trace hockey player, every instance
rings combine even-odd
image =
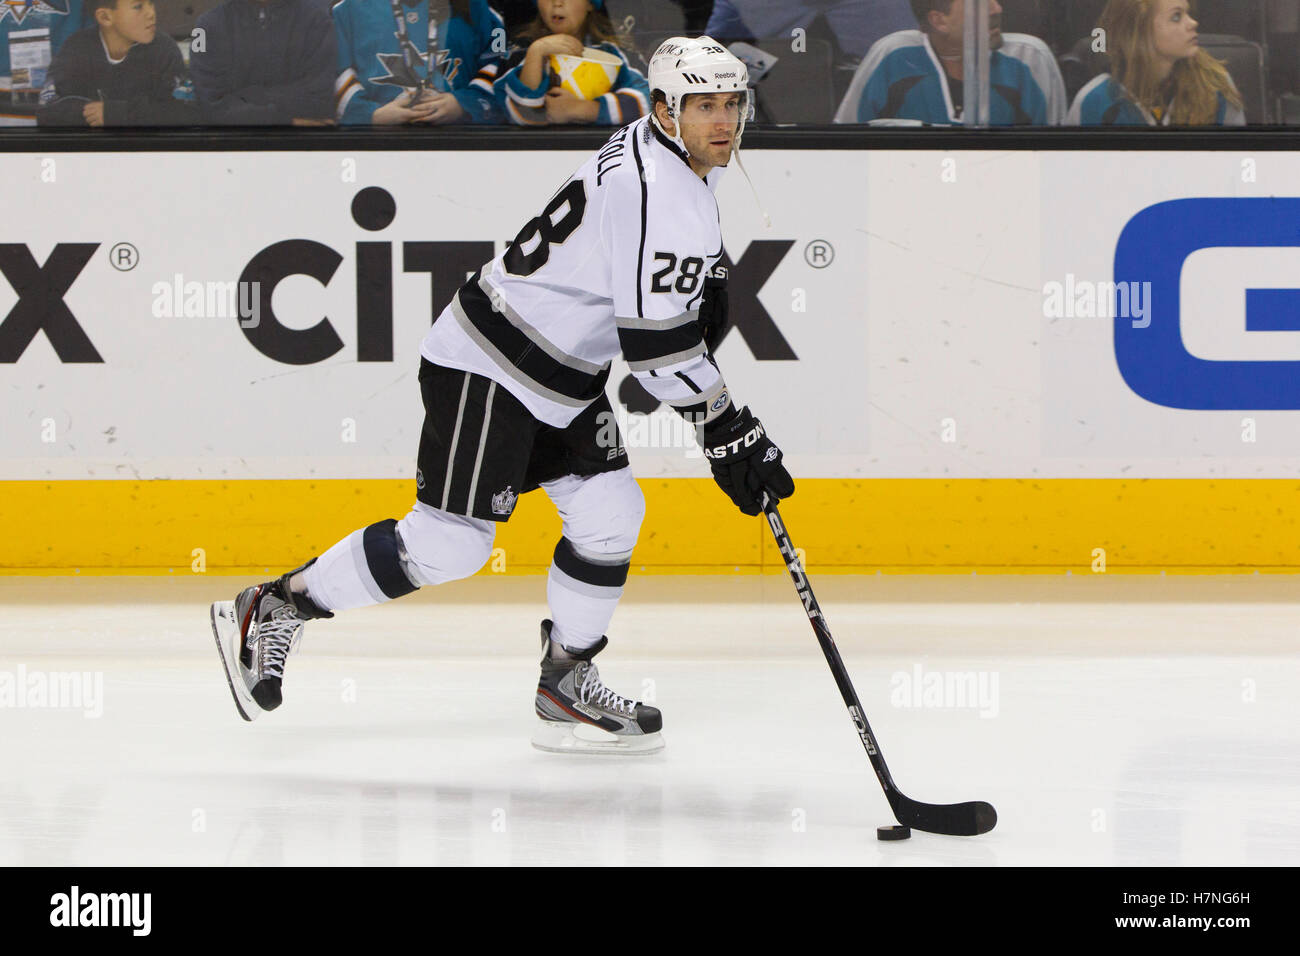
[[[660,712],[606,688],[593,662],[624,587],[645,504],[632,472],[605,393],[611,360],[621,351],[644,388],[698,425],[714,477],[744,514],[758,515],[763,492],[783,499],[795,491],[781,453],[748,409],[736,406],[705,341],[710,332],[699,323],[706,274],[724,252],[714,191],[723,168],[737,152],[748,110],[746,67],[712,39],[665,40],[649,63],[654,113],[622,128],[564,184],[503,252],[465,282],[423,340],[420,382],[426,414],[418,454],[416,502],[408,515],[361,528],[300,568],[212,606],[214,631],[238,710],[248,720],[280,705],[285,659],[308,620],[406,595],[418,588],[472,575],[490,557],[495,523],[508,520],[519,494],[541,487],[555,503],[564,525],[547,578],[551,618],[541,623],[542,662],[534,708],[542,721],[533,742],[542,749],[649,753],[662,747]]]

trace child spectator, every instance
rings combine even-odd
[[[500,123],[493,90],[506,48],[505,28],[499,15],[483,0],[450,0],[451,15],[444,25],[431,20],[427,0],[341,0],[332,7],[338,43],[338,74],[334,85],[335,115],[341,124],[400,125],[410,123],[444,124],[461,122]]]
[[[1199,47],[1198,22],[1192,17],[1187,0],[1110,0],[1103,12],[1099,24],[1106,38],[1112,72],[1100,75],[1080,90],[1069,113],[1068,125],[1100,126],[1125,125],[1148,126],[1246,125],[1242,99],[1224,65]]]
[[[522,125],[581,123],[622,126],[646,114],[651,106],[647,78],[632,65],[619,43],[603,0],[538,0],[538,15],[518,36],[495,88],[498,103],[512,122]],[[549,61],[551,55],[581,56],[585,45],[618,57],[622,64],[609,91],[593,101],[584,100],[557,86]]]
[[[156,11],[152,0],[87,0],[97,26],[76,33],[67,40],[51,64],[50,75],[42,91],[37,114],[37,125],[110,126],[143,125],[184,125],[198,122],[180,49],[174,40],[156,32]]]
[[[0,91],[10,92],[17,96],[30,95],[33,101],[46,82],[52,60],[68,37],[86,26],[82,0],[0,0]],[[19,62],[16,66],[12,63],[10,34],[23,34],[21,41],[13,41]]]
[[[834,121],[841,123],[904,119],[936,125],[960,125],[966,107],[964,94],[965,0],[910,0],[922,31],[903,31],[882,39],[871,49],[858,70]],[[1002,34],[1001,25],[1002,8],[998,0],[990,0],[989,124],[993,126],[1032,125],[1059,125],[1065,118],[1067,104],[1063,78],[1051,50],[1041,39],[1025,34]]]
[[[191,45],[190,68],[204,121],[213,124],[244,125],[314,125],[330,121],[333,114],[332,89],[337,63],[337,41],[333,22],[327,9],[317,0],[228,0],[197,19],[196,38]]]

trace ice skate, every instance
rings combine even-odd
[[[533,747],[547,752],[640,755],[658,752],[665,747],[661,736],[662,720],[659,709],[621,697],[604,685],[591,658],[606,646],[607,638],[603,637],[596,645],[578,653],[571,653],[551,639],[552,621],[544,620],[541,626],[541,640],[544,653],[534,707],[541,723],[532,739]]]
[[[318,607],[306,596],[291,594],[288,582],[295,570],[278,579],[245,589],[231,602],[216,602],[211,607],[212,627],[230,689],[240,716],[251,722],[262,713],[277,708],[282,702],[281,688],[286,658],[300,641],[305,620],[329,617],[333,614]]]

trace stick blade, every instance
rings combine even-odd
[[[948,805],[934,805],[921,803],[900,795],[892,807],[899,823],[922,831],[946,835],[973,836],[989,832],[997,825],[997,815],[995,808],[987,802],[979,801]]]

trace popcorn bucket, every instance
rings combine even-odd
[[[622,65],[622,61],[619,56],[586,46],[581,57],[569,55],[551,55],[549,59],[551,70],[559,78],[561,87],[581,99],[591,101],[609,92]]]

